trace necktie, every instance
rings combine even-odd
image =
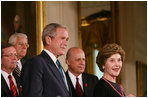
[[[84,97],[82,89],[79,83],[79,78],[76,78],[76,92],[78,97]]]
[[[15,69],[15,70],[18,76],[20,77],[21,73],[20,69],[18,65],[18,61]]]
[[[9,79],[10,89],[12,96],[13,97],[17,97],[18,96],[16,88],[12,80],[12,76],[10,74],[8,77]]]
[[[58,59],[56,62],[56,63],[58,66],[59,71],[62,77],[65,84],[68,90],[68,86],[66,80],[65,80],[62,67]]]
[[[56,62],[56,63],[58,66],[58,68],[63,79],[64,79],[64,77],[61,64],[60,63],[58,59]]]

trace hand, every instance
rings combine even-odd
[[[137,97],[135,95],[131,94],[128,95],[124,97]]]

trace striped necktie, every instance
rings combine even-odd
[[[21,76],[21,72],[19,67],[18,64],[19,64],[18,61],[15,69],[15,70],[18,76],[20,77]]]
[[[18,96],[16,88],[12,79],[12,76],[10,74],[8,77],[9,79],[10,89],[12,96],[13,97],[17,97]]]

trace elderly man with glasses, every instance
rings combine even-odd
[[[8,43],[14,45],[15,48],[17,53],[17,60],[18,58],[16,69],[15,67],[14,73],[18,73],[17,74],[20,78],[21,72],[21,70],[25,61],[23,58],[24,58],[27,52],[27,48],[29,47],[27,36],[26,34],[22,33],[15,33],[11,35],[9,39]]]

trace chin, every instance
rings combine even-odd
[[[79,71],[82,73],[85,71],[83,70]]]
[[[65,51],[61,51],[63,52],[60,52],[60,55],[64,55]]]
[[[118,74],[113,75],[116,77],[120,75]]]

